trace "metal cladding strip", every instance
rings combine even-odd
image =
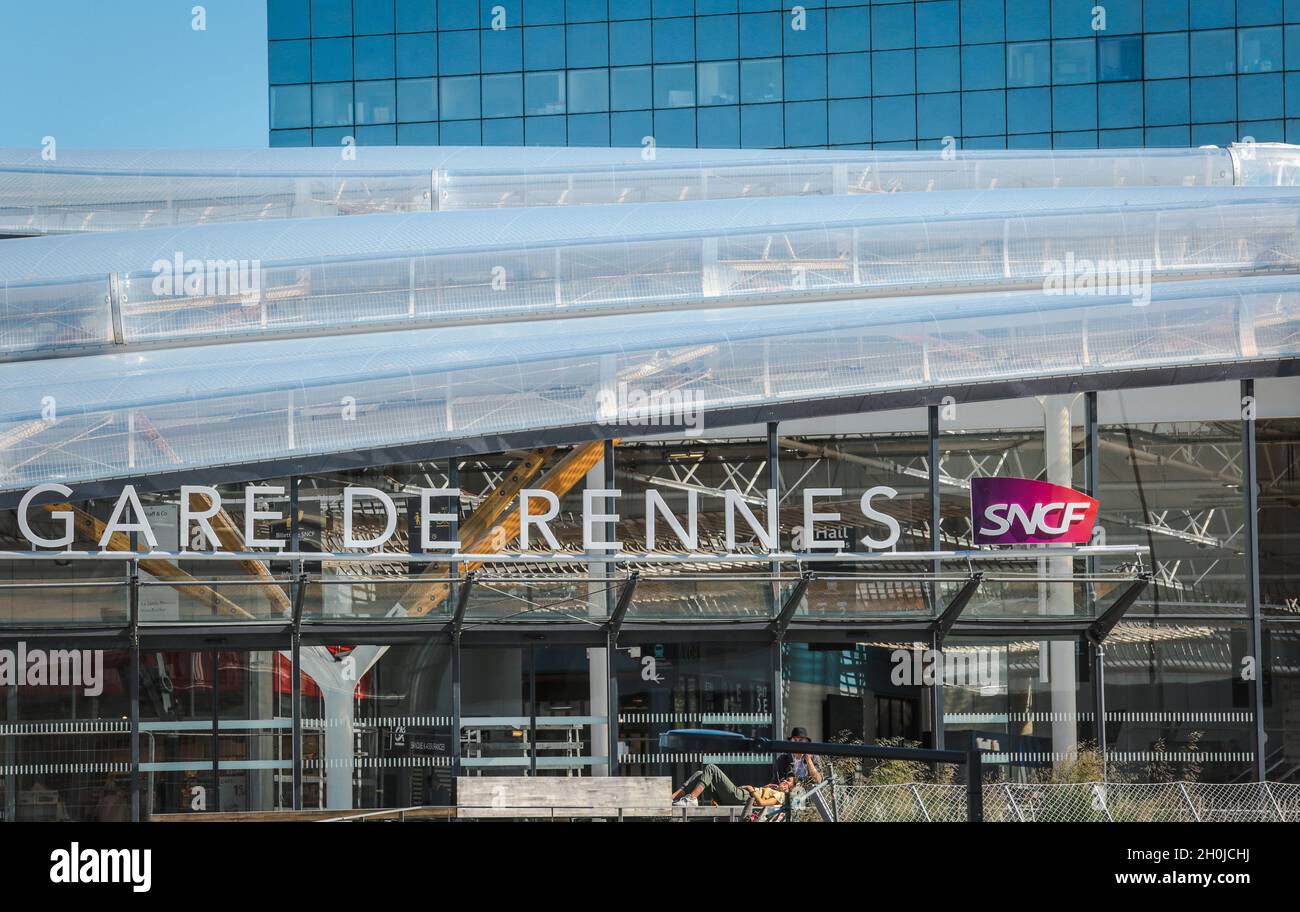
[[[1056,190],[993,190],[863,197],[805,197],[524,210],[517,212],[436,212],[378,215],[356,220],[310,219],[14,240],[0,246],[0,358],[28,359],[130,348],[196,345],[240,339],[310,336],[636,312],[649,312],[923,293],[1046,289],[1062,293],[1145,293],[1153,282],[1215,276],[1272,274],[1300,269],[1300,188],[1079,188]]]
[[[348,160],[332,149],[278,149],[247,151],[155,152],[134,151],[64,152],[49,162],[41,149],[0,149],[0,235],[32,235],[137,229],[157,226],[410,211],[611,204],[749,197],[1072,186],[1190,186],[1295,183],[1296,166],[1291,147],[1253,143],[1245,147],[1184,149],[895,151],[743,150],[451,147],[364,148]]]
[[[901,391],[956,389],[994,377],[1017,380],[1292,359],[1300,357],[1300,276],[1156,283],[1149,298],[1084,292],[947,295],[699,310],[688,321],[638,314],[269,341],[101,355],[0,365],[0,490],[15,491],[53,480],[69,484],[441,441],[490,441],[503,435],[587,426],[614,437],[626,426],[681,428],[716,411]]]

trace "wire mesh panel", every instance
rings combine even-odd
[[[1104,786],[1104,795],[1107,807],[1114,820],[1124,822],[1193,822],[1197,820],[1183,783],[1109,783]]]
[[[1267,783],[1266,787],[1283,820],[1287,822],[1300,822],[1300,783]]]
[[[983,786],[984,820],[988,822],[1137,822],[1300,821],[1300,783],[1116,783],[1086,782],[1055,784],[987,783]],[[964,785],[916,784],[834,786],[832,805],[840,822],[958,822],[967,820],[966,791]],[[816,811],[806,807],[793,818],[799,822],[813,822],[823,819]]]
[[[840,820],[846,822],[925,822],[926,815],[914,792],[906,786],[886,785],[882,786],[848,786],[837,788],[837,798]]]
[[[1282,818],[1265,784],[1257,783],[1186,783],[1187,792],[1200,820],[1206,822],[1236,822],[1277,821]]]

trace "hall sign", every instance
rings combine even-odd
[[[992,477],[971,479],[971,508],[976,545],[1089,542],[1099,501],[1067,487],[1029,479]],[[856,542],[834,535],[818,536],[816,524],[831,525],[838,531],[846,524],[838,510],[825,509],[827,501],[843,501],[842,488],[804,488],[802,494],[801,550],[894,549],[902,534],[897,518],[877,507],[878,502],[897,498],[897,490],[881,484],[863,492],[856,505],[869,526]],[[343,489],[342,524],[345,549],[381,549],[396,531],[400,512],[390,493],[372,487],[350,486]],[[71,497],[74,491],[61,483],[45,483],[29,489],[19,502],[18,523],[21,534],[36,548],[72,548],[76,516],[57,499]],[[739,534],[771,554],[780,550],[778,491],[769,488],[761,500],[733,490],[722,492],[726,551],[735,553]],[[667,531],[688,552],[699,552],[699,491],[688,490],[686,516],[676,514],[659,491],[648,487],[642,495],[646,550],[655,550]],[[189,542],[192,550],[224,551],[211,522],[223,508],[223,498],[214,486],[184,485],[177,496],[179,542]],[[543,488],[530,488],[518,493],[519,549],[554,553],[563,549],[550,525],[562,511],[558,494]],[[580,521],[584,548],[590,552],[623,550],[623,543],[605,538],[605,529],[621,520],[617,505],[623,493],[616,489],[583,489]],[[420,549],[457,553],[460,541],[433,537],[438,527],[458,520],[451,506],[462,494],[455,488],[417,488]],[[283,512],[267,508],[266,500],[284,498],[284,486],[248,485],[242,490],[243,550],[281,550],[286,542],[257,536],[257,522],[284,522]],[[135,534],[154,551],[159,539],[133,486],[127,484],[117,496],[97,546],[106,550],[114,534]],[[38,497],[45,505],[42,513],[52,521],[58,536],[49,538],[33,529],[29,520]],[[359,536],[354,517],[363,502],[367,520],[383,515],[383,530],[376,535]]]

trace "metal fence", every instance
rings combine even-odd
[[[983,785],[984,817],[989,822],[1151,822],[1158,821],[1213,822],[1244,821],[1300,822],[1300,783],[1241,783],[1221,784],[1190,782],[1148,783],[1097,783],[1033,784],[994,783]],[[903,822],[962,821],[966,819],[966,790],[964,785],[910,784],[884,785],[844,785],[828,782],[821,802],[807,804],[796,810],[795,821],[837,820],[843,822]]]

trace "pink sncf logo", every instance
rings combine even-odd
[[[1005,477],[972,478],[971,485],[971,505],[975,545],[998,545],[1040,543],[1086,544],[1090,540],[1099,504],[1096,499],[1067,487],[1039,480]]]

